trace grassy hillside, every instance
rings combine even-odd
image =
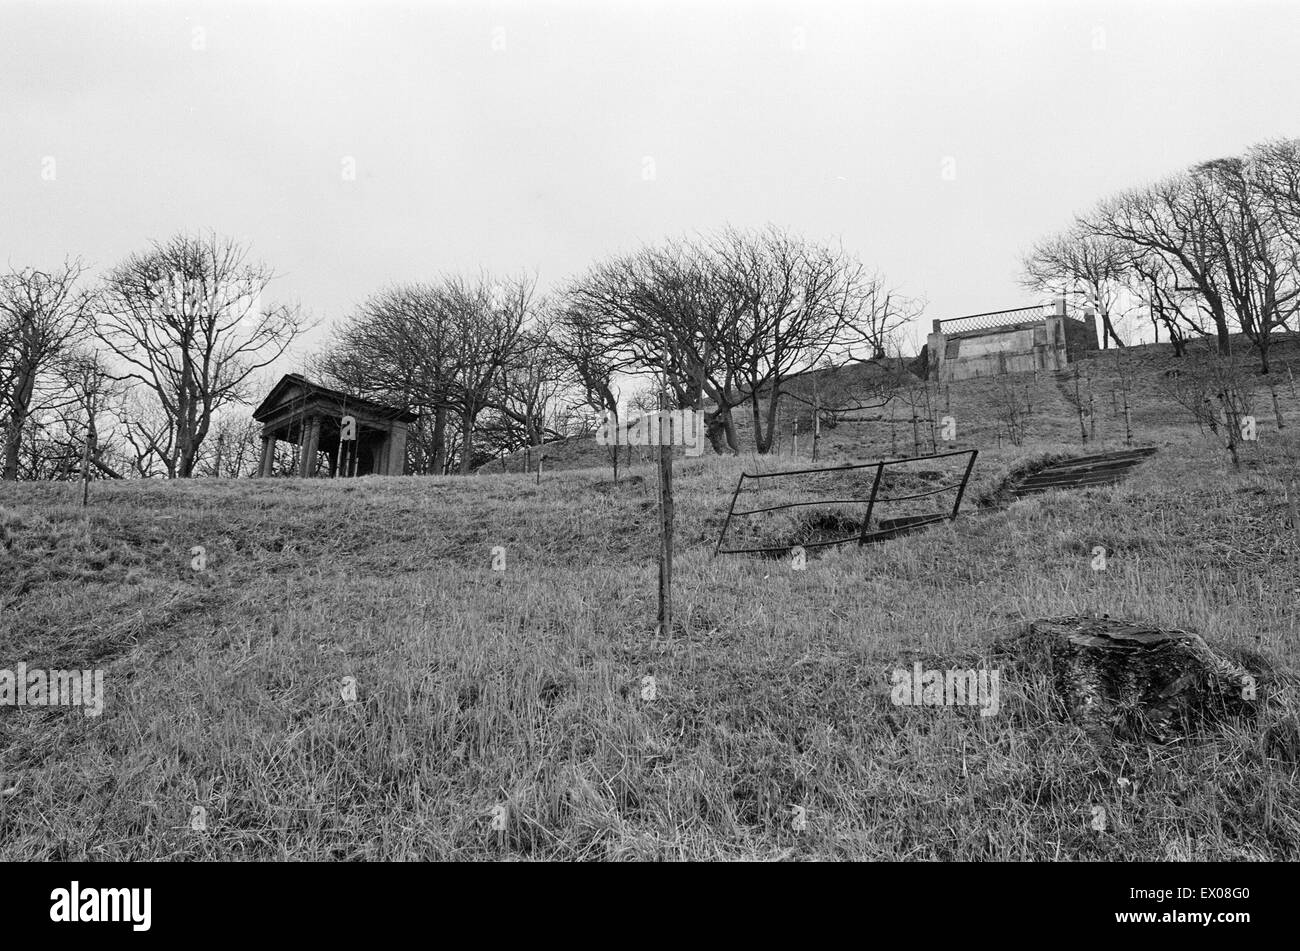
[[[837,858],[1191,860],[1300,858],[1299,738],[1294,681],[1300,620],[1300,534],[1287,526],[1281,487],[1300,451],[1300,399],[1282,386],[1283,431],[1261,404],[1258,441],[1247,446],[1240,472],[1163,397],[1159,362],[1142,368],[1134,443],[1161,447],[1124,485],[983,508],[941,528],[873,547],[831,549],[795,571],[790,560],[710,556],[739,470],[790,465],[793,459],[705,458],[678,463],[677,628],[655,636],[655,473],[645,466],[614,487],[607,469],[453,478],[95,484],[88,510],[72,485],[25,484],[0,488],[0,666],[104,668],[108,701],[98,719],[74,710],[0,707],[0,858],[11,859]],[[989,655],[994,640],[1035,617],[1096,612],[1193,629],[1276,684],[1280,696],[1259,719],[1179,743],[1097,747],[1061,713],[1042,673]],[[969,499],[990,495],[1007,473],[1035,460],[1085,451],[1059,379],[1023,377],[1032,405],[1023,446],[996,439],[996,380],[952,385],[943,408],[957,420],[956,446],[981,448]],[[929,666],[1002,666],[1001,712],[892,705],[889,672],[919,659]],[[822,445],[825,460],[871,459],[890,450],[887,423],[840,424]],[[1099,407],[1097,445],[1123,445],[1123,422]],[[1105,354],[1095,360],[1097,388],[1113,377]],[[1095,546],[1109,550],[1108,570],[1091,570]],[[505,832],[491,829],[494,807],[508,808]],[[807,828],[793,829],[792,807],[806,809]],[[193,547],[205,547],[206,569],[192,569]],[[191,828],[195,807],[205,810],[206,830]],[[643,699],[644,677],[655,677],[655,699]],[[347,677],[355,678],[357,700],[343,699]]]
[[[931,410],[928,414],[920,392],[914,394],[920,451],[930,451],[930,416],[940,425],[943,417],[953,417],[957,438],[936,448],[995,448],[1007,440],[1005,418],[1008,405],[1027,407],[1023,422],[1028,441],[1082,444],[1077,412],[1069,400],[1074,396],[1076,367],[1082,400],[1092,397],[1093,421],[1089,427],[1089,444],[1105,448],[1125,445],[1123,378],[1129,377],[1131,426],[1134,439],[1170,429],[1175,440],[1188,439],[1186,411],[1172,400],[1167,370],[1194,372],[1205,367],[1211,353],[1206,345],[1197,341],[1183,359],[1174,359],[1169,343],[1094,352],[1065,371],[1029,373],[930,385]],[[781,408],[778,452],[760,459],[753,454],[753,411],[749,403],[733,410],[742,456],[755,464],[778,468],[811,461],[812,376],[822,377],[822,392],[838,393],[847,403],[869,397],[880,371],[857,364],[826,373],[801,375],[792,382]],[[871,461],[884,457],[915,454],[919,445],[913,434],[911,402],[904,394],[877,408],[846,412],[836,428],[822,428],[817,462]],[[1255,380],[1256,395],[1252,409],[1259,418],[1273,418],[1268,379],[1277,388],[1282,406],[1300,389],[1300,336],[1278,336],[1270,355],[1274,370],[1269,379],[1255,374],[1259,361],[1244,336],[1231,339],[1244,375]],[[610,467],[608,448],[597,445],[593,437],[574,437],[542,446],[544,471]],[[536,470],[538,450],[516,452],[482,467],[482,474],[519,473]],[[651,464],[654,450],[643,447],[622,447],[619,466]],[[796,420],[800,434],[796,456],[791,431]]]

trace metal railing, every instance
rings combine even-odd
[[[978,451],[970,449],[870,463],[759,473],[741,473],[732,497],[726,519],[715,547],[714,555],[790,551],[793,547],[816,548],[856,541],[861,545],[893,537],[904,531],[956,518]],[[865,503],[867,511],[856,534],[829,540],[793,543],[782,545],[726,549],[722,547],[733,518],[750,516],[805,506],[826,506]],[[846,472],[867,469],[876,470],[868,498],[821,499],[791,502],[738,511],[735,504],[746,480],[758,481],[777,477]],[[963,455],[969,456],[959,481],[902,496],[883,496],[879,494],[885,467]],[[878,504],[916,500],[956,490],[952,511],[878,521],[878,531],[870,532],[872,516]]]
[[[933,321],[933,333],[958,333],[972,330],[993,329],[1025,322],[1041,320],[1052,314],[1053,308],[1051,304],[1047,303],[1026,307],[937,320]]]

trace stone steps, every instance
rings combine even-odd
[[[876,530],[867,534],[863,541],[869,544],[888,540],[916,532],[948,520],[948,514],[929,513],[920,515],[906,516],[878,520]]]
[[[1115,451],[1068,459],[1046,467],[1023,478],[1011,486],[1011,492],[1017,498],[1057,489],[1077,489],[1100,485],[1114,484],[1122,480],[1128,471],[1156,451],[1155,447],[1145,447],[1137,449]]]

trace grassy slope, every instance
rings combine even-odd
[[[106,667],[107,711],[97,720],[75,711],[0,708],[0,792],[0,857],[15,858],[852,857],[856,858],[1183,859],[1300,857],[1296,713],[1291,689],[1260,723],[1165,747],[1094,747],[1075,726],[1059,721],[1040,673],[1003,664],[1002,713],[892,706],[887,672],[920,657],[928,666],[977,664],[993,638],[1036,616],[1095,612],[1199,629],[1214,645],[1289,675],[1300,630],[1300,544],[1284,525],[1279,482],[1300,426],[1300,401],[1282,391],[1293,426],[1280,434],[1260,403],[1260,438],[1238,473],[1163,400],[1153,374],[1144,383],[1137,441],[1163,450],[1120,487],[1030,500],[884,545],[828,551],[797,572],[785,561],[709,557],[737,472],[792,461],[709,459],[682,462],[678,482],[677,629],[671,639],[654,638],[654,473],[611,491],[608,469],[470,479],[96,484],[88,511],[70,485],[6,485],[0,516],[11,542],[0,554],[0,666]],[[1046,375],[1031,385],[1030,441],[991,449],[990,380],[952,386],[960,446],[982,446],[973,495],[984,494],[1024,459],[1084,450],[1054,380]],[[889,449],[886,425],[843,425],[827,435],[826,461],[873,457]],[[1122,427],[1099,404],[1099,443],[1122,445]],[[489,831],[491,809],[509,803],[509,832]],[[1094,545],[1111,551],[1108,571],[1089,569]],[[190,570],[193,545],[207,547],[208,570]],[[360,699],[343,701],[339,681],[355,676]],[[194,806],[207,808],[207,832],[189,829]],[[807,808],[807,830],[791,829],[790,806]],[[657,699],[640,699],[644,675],[656,676]],[[491,570],[493,546],[506,548],[506,571]],[[1106,808],[1106,831],[1090,827],[1096,805]]]

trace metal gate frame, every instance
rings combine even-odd
[[[809,505],[866,504],[867,508],[860,533],[839,539],[809,543],[799,547],[816,548],[856,541],[859,545],[894,537],[902,531],[951,520],[956,518],[978,451],[970,449],[879,462],[772,472],[755,474],[741,472],[732,497],[727,516],[712,555],[790,551],[793,546],[787,545],[734,549],[721,548],[732,518]],[[870,496],[865,499],[825,499],[781,504],[737,512],[734,507],[746,479],[756,480],[781,476],[850,471],[870,468],[876,469]],[[891,497],[877,496],[885,467],[952,456],[970,455],[960,481],[911,495]],[[876,503],[903,501],[931,496],[953,489],[957,491],[952,510],[949,514],[939,514],[900,526],[869,533],[868,528]]]

